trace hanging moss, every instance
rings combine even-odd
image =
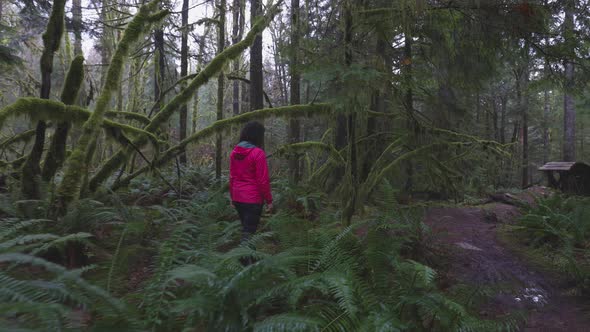
[[[177,95],[156,114],[145,129],[152,133],[159,129],[180,107],[188,101],[201,86],[205,84],[220,71],[229,62],[237,57],[253,43],[257,35],[263,31],[274,17],[279,10],[278,3],[269,8],[267,14],[259,19],[248,33],[243,40],[227,48],[222,52],[213,58],[205,68],[192,80],[190,84]],[[99,171],[94,175],[89,184],[89,189],[93,191],[124,163],[132,151],[130,147],[118,151],[100,167]],[[134,146],[141,147],[146,143],[145,139],[139,139],[134,142]]]
[[[118,88],[124,63],[126,61],[131,45],[141,36],[142,32],[147,31],[149,25],[157,19],[161,19],[168,13],[165,11],[159,12],[152,16],[152,12],[157,9],[158,4],[158,0],[153,1],[141,7],[138,12],[127,26],[121,40],[118,44],[108,69],[104,85],[96,104],[95,110],[84,124],[82,134],[76,147],[67,161],[64,177],[57,191],[56,207],[58,216],[65,213],[68,205],[79,196],[81,184],[82,176],[87,170],[86,158],[85,154],[96,135],[109,105],[113,94]]]
[[[58,123],[51,142],[43,167],[41,174],[43,180],[48,181],[53,177],[55,173],[62,165],[65,159],[65,155],[67,139],[70,126],[70,121],[64,121]],[[76,101],[84,79],[84,57],[79,55],[74,58],[68,71],[61,95],[61,101],[67,105],[72,105]],[[68,40],[67,35],[65,40]]]
[[[163,153],[162,156],[153,162],[151,166],[159,167],[170,161],[183,152],[188,144],[197,142],[214,134],[226,130],[231,130],[232,126],[254,120],[260,120],[276,116],[284,116],[290,118],[304,116],[309,117],[313,115],[330,114],[333,110],[331,104],[323,104],[300,105],[296,105],[274,108],[264,109],[246,113],[226,119],[217,121],[208,127],[198,132],[193,134],[180,142],[175,146],[170,148]],[[118,183],[114,187],[126,186],[132,179],[149,170],[150,166],[145,166]]]

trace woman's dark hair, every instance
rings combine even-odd
[[[251,121],[246,124],[243,128],[240,134],[240,141],[247,141],[257,146],[258,147],[262,147],[264,143],[264,139],[265,127],[260,123],[256,121]]]

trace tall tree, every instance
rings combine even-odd
[[[163,100],[161,100],[162,96],[161,94],[163,90],[165,77],[165,67],[164,36],[164,32],[161,27],[154,30],[154,46],[155,50],[154,57],[154,100],[156,104],[154,108],[155,112],[159,112]]]
[[[300,86],[301,76],[299,70],[299,59],[298,55],[299,51],[300,27],[299,29],[300,7],[300,0],[291,0],[291,56],[289,66],[291,79],[290,84],[290,105],[301,104]],[[294,118],[289,120],[288,131],[289,139],[289,143],[293,144],[300,140],[300,121]],[[289,161],[289,167],[291,180],[296,183],[299,181],[300,175],[299,158],[294,154]]]
[[[65,0],[54,0],[51,13],[45,33],[43,35],[43,50],[40,61],[41,79],[40,97],[43,99],[49,99],[51,90],[51,75],[53,71],[53,66],[54,54],[59,48],[61,41],[64,28],[64,16]],[[22,169],[21,188],[23,196],[30,199],[36,199],[40,198],[39,185],[37,178],[41,172],[40,163],[42,156],[45,143],[45,135],[47,126],[45,121],[38,121],[36,128],[35,139],[33,147]]]
[[[181,33],[181,60],[180,76],[183,77],[187,76],[188,72],[188,31],[189,29],[188,24],[189,4],[189,0],[183,0],[181,18],[182,22]],[[187,104],[183,104],[180,109],[179,126],[180,136],[179,138],[181,141],[187,137],[187,131],[188,111]],[[187,160],[186,153],[184,150],[179,159],[181,164],[186,164]],[[182,85],[183,88],[187,86],[185,81]]]
[[[243,33],[243,21],[242,8],[243,0],[233,0],[232,9],[232,44],[236,44],[241,40]],[[233,80],[232,85],[232,107],[233,115],[240,115],[240,80]],[[240,56],[236,59],[235,59],[232,66],[234,75],[239,75],[240,67]]]
[[[263,107],[263,63],[262,46],[263,42],[262,37],[260,33],[256,38],[250,49],[250,111],[264,108]],[[251,0],[251,11],[250,15],[251,25],[254,24],[262,13],[262,4],[261,0]]]
[[[55,174],[58,169],[62,166],[66,156],[66,149],[68,133],[71,125],[69,121],[62,121],[57,124],[55,131],[46,156],[41,174],[44,181],[49,181]],[[82,56],[82,19],[81,0],[72,0],[72,28],[74,36],[74,56]],[[78,97],[77,89],[75,94],[70,91],[63,90],[61,98],[62,102],[69,104],[76,104],[76,100],[69,98],[73,96]],[[78,73],[72,72],[71,75],[76,75],[81,79],[84,77],[83,68],[70,68],[70,71],[82,70]],[[83,91],[83,83],[81,80],[78,87],[78,82],[74,82],[75,88]]]
[[[225,48],[225,33],[226,11],[226,0],[219,0],[218,5],[218,29],[217,52],[219,55]],[[217,119],[218,121],[223,119],[224,91],[225,84],[223,70],[221,70],[218,75],[217,88]],[[217,133],[216,138],[216,160],[215,164],[216,174],[216,179],[220,179],[221,177],[223,153],[222,148],[222,137],[221,133]]]
[[[574,61],[575,53],[573,44],[574,42],[574,20],[575,0],[566,0],[565,9],[565,16],[563,24],[563,31],[567,49],[566,56],[564,62],[565,79],[564,88],[564,124],[563,155],[562,157],[564,161],[575,161],[576,155],[576,142],[575,138],[576,120],[575,100],[573,96],[574,84]]]

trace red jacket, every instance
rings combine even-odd
[[[229,186],[231,199],[236,202],[245,203],[264,204],[262,203],[272,204],[272,197],[265,151],[246,142],[242,142],[234,148],[230,156],[230,175]]]

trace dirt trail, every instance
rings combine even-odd
[[[514,253],[503,247],[497,238],[496,229],[500,223],[512,223],[519,214],[519,209],[509,204],[495,203],[481,208],[474,207],[460,208],[432,208],[427,213],[425,221],[431,228],[436,238],[453,248],[450,259],[449,278],[466,284],[482,286],[507,286],[498,291],[489,303],[482,307],[480,313],[490,318],[498,318],[510,313],[522,311],[527,318],[522,331],[590,331],[590,309],[575,298],[568,295],[550,278],[536,271]]]

